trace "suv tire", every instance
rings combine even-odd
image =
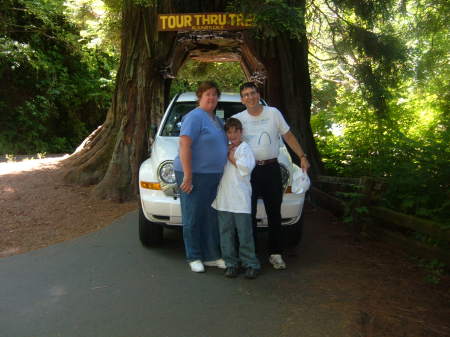
[[[156,246],[162,243],[163,239],[163,227],[161,224],[152,222],[147,219],[144,214],[142,209],[142,205],[140,203],[139,208],[139,236],[141,243],[145,246],[149,247]]]

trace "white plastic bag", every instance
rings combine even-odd
[[[296,194],[300,194],[304,193],[309,189],[310,185],[310,180],[307,174],[301,169],[294,171],[292,179],[292,192]]]

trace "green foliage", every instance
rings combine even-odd
[[[172,84],[171,89],[171,98],[177,93],[187,91],[196,91],[198,86],[199,82],[207,80],[214,80],[218,85],[222,92],[228,91],[231,92],[238,92],[241,84],[245,82],[245,77],[239,63],[235,62],[215,63],[208,63],[188,60],[180,70]]]
[[[361,190],[361,186],[353,185],[349,187],[355,191],[349,192],[335,192],[336,196],[345,201],[345,209],[343,218],[343,222],[350,226],[353,231],[357,231],[359,233],[354,233],[359,235],[361,231],[360,227],[362,222],[363,217],[368,214],[368,208],[361,205],[361,201],[364,196],[365,195],[357,191]],[[359,229],[356,228],[359,227]]]
[[[401,78],[401,72],[405,69],[406,49],[403,43],[398,37],[393,26],[386,20],[393,15],[391,1],[382,2],[370,0],[364,1],[342,0],[335,0],[331,2],[318,0],[313,2],[315,4],[307,14],[307,20],[314,47],[314,53],[322,54],[333,57],[334,61],[339,64],[339,72],[350,75],[354,86],[363,93],[366,101],[380,117],[385,117],[388,112],[388,102],[391,98],[393,90],[396,90]]]
[[[100,50],[87,47],[90,41],[81,39],[79,26],[74,25],[65,14],[66,9],[59,1],[47,1],[9,0],[0,7],[0,16],[8,18],[3,24],[0,39],[0,76],[3,80],[0,84],[0,153],[8,153],[23,154],[41,152],[57,153],[62,152],[70,152],[95,128],[102,123],[111,100],[112,86],[112,71],[116,65],[116,58]]]
[[[375,176],[387,178],[389,187],[385,195],[385,204],[393,209],[406,213],[434,219],[443,224],[449,224],[450,215],[449,192],[450,170],[448,166],[450,159],[448,144],[448,130],[440,122],[441,132],[434,122],[429,129],[425,129],[417,134],[418,120],[413,118],[408,111],[395,111],[400,119],[409,117],[411,119],[401,124],[397,121],[391,121],[380,120],[365,109],[363,104],[359,109],[356,101],[343,104],[345,110],[333,109],[336,114],[325,123],[320,119],[321,113],[315,114],[311,120],[317,136],[316,140],[323,156],[325,164],[330,174],[334,174],[350,176]],[[339,136],[333,135],[330,125],[334,123],[345,126],[343,134]],[[415,131],[408,137],[407,132],[411,129]]]
[[[417,1],[386,2],[387,7],[379,11],[374,6],[373,13],[365,17],[357,6],[369,6],[370,1],[333,0],[334,6],[327,2],[315,1],[308,14],[312,45],[311,72],[313,86],[312,125],[328,174],[350,176],[377,176],[387,179],[389,188],[385,195],[384,205],[398,211],[436,220],[445,227],[450,226],[450,151],[449,147],[450,103],[450,71],[448,53],[450,46],[449,32],[450,6],[448,2],[427,0]]]
[[[122,1],[110,1],[82,0],[69,0],[65,2],[66,8],[65,13],[75,25],[79,28],[80,32],[81,42],[90,48],[100,48],[101,50],[110,54],[118,54],[120,51],[120,37]]]
[[[359,19],[359,21],[363,21],[371,26],[379,19],[388,19],[390,12],[392,8],[393,0],[376,1],[372,0],[333,0],[332,2],[346,14],[349,15],[349,13],[354,13],[355,17]]]
[[[237,1],[229,1],[228,11],[243,13],[253,17],[256,27],[256,36],[270,39],[280,34],[288,34],[293,38],[298,39],[302,39],[306,31],[305,23],[304,2],[300,1],[270,0],[241,0]]]

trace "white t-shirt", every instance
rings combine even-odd
[[[228,160],[225,166],[223,175],[220,182],[216,198],[212,204],[212,207],[220,211],[225,211],[235,213],[246,213],[251,214],[251,198],[252,190],[250,180],[251,173],[255,165],[255,159],[250,147],[247,143],[243,142],[236,148],[234,156],[237,166],[235,166]]]
[[[279,154],[280,140],[280,135],[283,135],[289,131],[289,127],[284,118],[279,110],[273,107],[263,106],[263,109],[260,115],[254,116],[250,115],[246,109],[232,117],[239,119],[243,125],[243,138],[250,146],[253,151],[256,160],[264,160],[277,158]]]

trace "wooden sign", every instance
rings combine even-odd
[[[158,31],[181,31],[204,30],[239,30],[252,28],[254,26],[252,17],[244,16],[243,14],[229,13],[188,13],[178,14],[172,13],[170,14],[162,14],[158,15]]]

